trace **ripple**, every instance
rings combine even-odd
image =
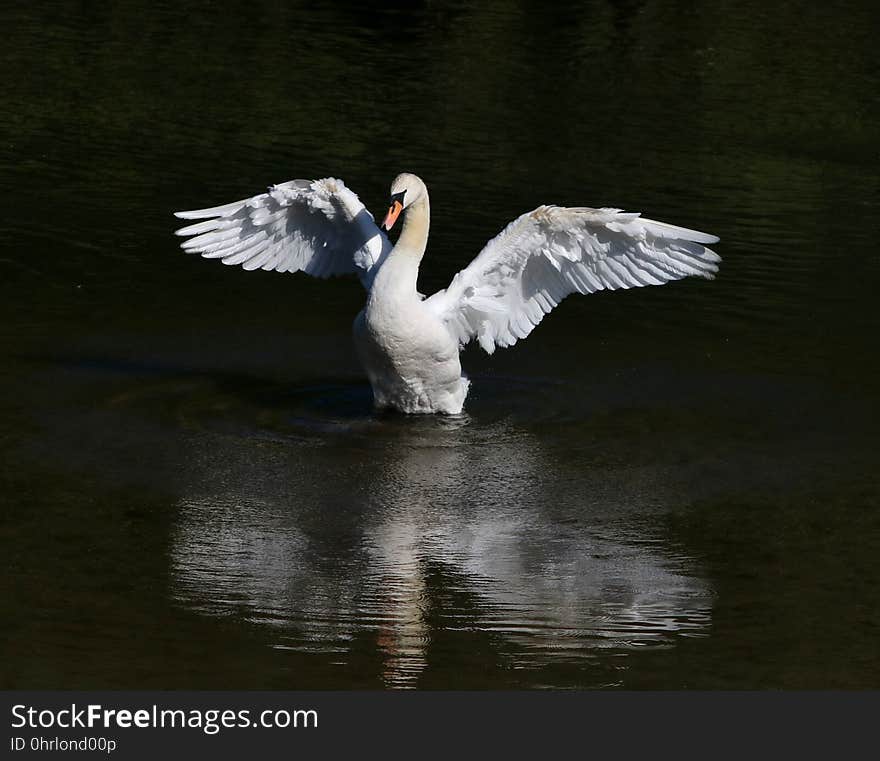
[[[474,445],[499,443],[518,435],[510,424],[516,411],[517,424],[535,424],[562,420],[572,408],[561,393],[549,394],[547,390],[564,385],[557,381],[524,377],[473,376],[480,389],[468,402],[473,411],[453,416],[432,415],[411,416],[390,412],[377,413],[372,407],[372,392],[366,381],[347,379],[285,382],[243,375],[235,376],[225,373],[168,373],[161,379],[137,377],[107,397],[104,403],[107,408],[128,411],[163,419],[182,429],[277,441],[316,441],[344,437],[348,440],[393,440],[405,435],[409,446],[443,446],[449,444],[445,434],[454,436],[464,429],[471,429],[470,443]],[[536,405],[521,405],[522,397],[541,401]]]
[[[339,472],[332,487],[321,480],[327,464],[319,451],[300,464],[319,485],[306,495],[298,478],[269,464],[272,484],[253,488],[254,466],[238,469],[229,458],[195,458],[189,495],[181,498],[170,550],[174,596],[179,604],[209,616],[239,615],[266,628],[272,646],[347,654],[366,638],[382,655],[384,682],[395,687],[415,686],[428,664],[430,649],[439,638],[466,635],[500,640],[513,657],[531,666],[560,659],[590,659],[600,650],[669,647],[677,636],[705,633],[711,619],[712,590],[687,562],[667,557],[660,542],[632,541],[619,514],[644,509],[633,492],[618,493],[616,505],[603,493],[595,503],[567,508],[592,515],[588,525],[565,520],[553,502],[553,471],[537,440],[508,422],[480,425],[476,417],[440,432],[435,419],[411,426],[375,419],[384,438],[370,450],[370,484],[357,503],[341,509],[333,503],[336,489],[352,494],[347,478]],[[222,479],[222,492],[209,486]]]

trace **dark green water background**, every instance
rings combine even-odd
[[[155,688],[474,687],[781,688],[880,687],[880,459],[878,455],[880,228],[880,74],[875,3],[431,2],[400,8],[310,3],[3,3],[0,90],[0,686],[7,688]],[[420,173],[432,192],[432,233],[419,287],[428,294],[443,286],[509,219],[540,204],[616,206],[719,235],[723,266],[718,279],[568,299],[524,342],[491,358],[472,348],[463,355],[473,391],[462,419],[376,417],[350,341],[350,323],[365,298],[357,282],[243,271],[186,255],[177,248],[171,211],[235,200],[294,177],[340,176],[381,214],[390,181],[400,170]]]

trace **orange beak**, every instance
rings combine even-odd
[[[394,200],[388,211],[386,216],[382,223],[382,227],[386,230],[390,230],[395,223],[403,208],[402,203],[398,200]]]

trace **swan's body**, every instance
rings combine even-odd
[[[320,277],[341,274],[358,274],[367,291],[367,303],[354,320],[353,333],[358,354],[372,386],[376,406],[411,413],[460,413],[470,384],[460,371],[459,351],[474,339],[489,353],[525,337],[566,295],[663,283],[691,275],[713,278],[721,258],[702,244],[717,242],[714,236],[641,218],[638,214],[612,209],[541,207],[519,217],[487,244],[469,266],[455,275],[449,287],[424,300],[417,290],[418,271],[427,243],[430,217],[428,195],[421,178],[403,173],[392,184],[392,203],[383,225],[388,230],[406,209],[401,236],[394,247],[354,193],[337,180],[296,180],[271,187],[267,193],[220,207],[177,213],[177,217],[208,220],[177,230],[178,235],[196,235],[182,244],[183,249],[250,269],[301,271]]]
[[[364,308],[354,320],[354,342],[373,389],[375,405],[379,408],[389,407],[408,413],[444,412],[454,414],[461,412],[467,393],[468,381],[462,377],[459,359],[459,346],[441,320],[426,304],[417,291],[418,268],[425,250],[429,224],[429,203],[426,189],[408,208],[400,238],[376,274]]]

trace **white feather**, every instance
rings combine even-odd
[[[693,275],[712,279],[721,258],[703,245],[718,242],[716,236],[647,219],[616,209],[568,208],[542,206],[514,220],[484,247],[474,261],[454,277],[449,287],[423,302],[440,318],[461,346],[475,338],[488,353],[526,337],[551,309],[569,294],[655,285]]]
[[[224,264],[243,266],[246,270],[260,269],[293,272],[302,271],[317,277],[357,273],[368,290],[378,267],[391,249],[391,244],[355,194],[339,179],[327,178],[319,180],[294,180],[272,186],[267,193],[220,206],[197,210],[176,212],[175,216],[184,219],[205,219],[175,231],[179,236],[193,236],[180,245],[185,251],[199,254],[205,258],[220,258]]]

